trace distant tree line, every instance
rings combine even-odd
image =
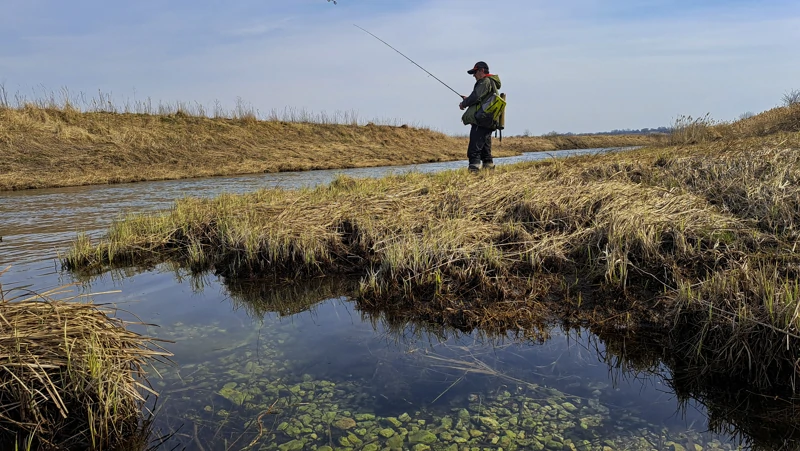
[[[610,131],[587,133],[562,132],[552,131],[541,136],[568,136],[591,135],[644,135],[656,133],[669,133],[672,131],[671,127],[662,126],[662,127],[653,128],[631,129],[615,129]],[[531,136],[530,130],[524,130],[526,131],[521,135],[525,137]]]
[[[592,133],[587,134],[600,135],[645,135],[655,133],[669,133],[672,129],[671,127],[661,126],[663,127],[652,128],[630,129],[614,129],[610,131]]]

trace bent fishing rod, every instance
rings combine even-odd
[[[377,36],[365,29],[355,24],[352,24],[356,27],[367,33],[386,45],[393,50],[398,53],[432,77],[438,81],[446,87],[455,93],[461,98],[463,98],[463,96],[445,83],[437,77],[421,66],[404,54]]]

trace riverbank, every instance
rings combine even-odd
[[[209,118],[177,112],[163,115],[107,112],[81,112],[69,107],[50,108],[28,105],[20,108],[0,107],[0,190],[12,190],[72,186],[271,172],[386,166],[442,161],[466,160],[467,138],[449,136],[432,130],[401,125],[364,125],[328,123],[320,119],[286,121],[278,120],[258,120],[250,116],[231,118]],[[581,148],[637,146],[652,143],[655,137],[632,136],[506,137],[502,143],[495,141],[494,154],[498,157],[517,155],[526,152]]]

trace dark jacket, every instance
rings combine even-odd
[[[501,86],[501,82],[498,75],[491,74],[478,81],[476,81],[472,93],[462,101],[462,106],[466,107],[466,110],[462,116],[462,122],[466,125],[477,124],[475,115],[481,103],[490,94],[495,90],[499,90]]]

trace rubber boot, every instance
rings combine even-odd
[[[495,168],[495,166],[493,162],[484,162],[482,168],[484,170],[494,170]]]
[[[470,164],[468,167],[468,171],[471,173],[475,173],[479,172],[480,168],[480,166],[475,164]]]

